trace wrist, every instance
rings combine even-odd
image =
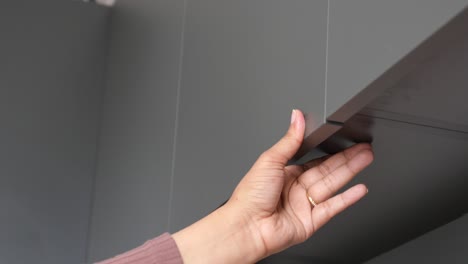
[[[258,232],[248,219],[244,217],[229,203],[228,203],[194,224],[174,234],[173,237],[177,244],[185,264],[198,263],[255,263],[266,255],[265,249]]]

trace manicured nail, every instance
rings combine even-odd
[[[291,124],[293,124],[294,123],[296,119],[297,113],[296,109],[294,109],[292,110],[291,119]]]

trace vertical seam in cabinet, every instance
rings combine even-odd
[[[324,91],[324,120],[326,123],[327,117],[327,100],[328,80],[328,68],[329,44],[329,34],[330,14],[330,0],[327,0],[327,8],[326,27],[326,35],[325,64],[325,72]]]
[[[102,69],[101,90],[99,106],[99,116],[97,122],[95,144],[95,152],[93,170],[94,171],[91,187],[91,194],[89,206],[89,215],[84,258],[86,263],[91,262],[91,249],[93,225],[94,212],[96,193],[96,188],[98,177],[101,148],[102,135],[105,110],[106,95],[109,89],[109,83],[108,79],[109,73],[109,60],[111,49],[112,27],[112,22],[114,14],[113,9],[109,9],[108,13],[106,16],[105,32],[103,49],[105,50],[102,58],[103,62]]]
[[[176,159],[177,139],[178,131],[179,115],[180,95],[183,64],[184,50],[184,42],[186,18],[187,4],[188,0],[184,0],[183,6],[181,26],[180,45],[179,57],[178,74],[177,86],[176,99],[175,116],[174,127],[173,146],[172,151],[172,159],[170,180],[169,199],[168,204],[168,208],[167,231],[170,232],[171,224],[171,219],[173,199],[174,188],[175,166]]]

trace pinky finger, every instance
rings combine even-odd
[[[350,188],[344,192],[333,197],[317,205],[312,211],[312,220],[314,228],[314,232],[320,228],[335,216],[344,210],[358,201],[367,194],[368,191],[365,185],[359,184]]]

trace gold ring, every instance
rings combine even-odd
[[[316,207],[317,205],[317,203],[312,199],[313,198],[308,195],[308,197],[307,195],[308,199],[313,206]]]

